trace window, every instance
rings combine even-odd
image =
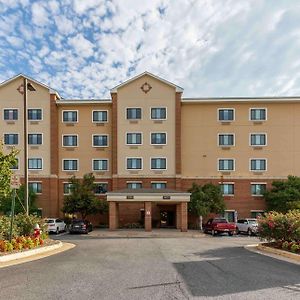
[[[31,145],[41,145],[42,143],[42,134],[28,134],[28,144]]]
[[[77,114],[79,113],[76,111],[63,111],[63,122],[69,123],[73,123],[78,121]]]
[[[107,171],[108,169],[108,160],[106,159],[93,159],[93,171]]]
[[[222,183],[224,184],[220,184],[220,187],[223,195],[234,195],[234,184],[232,183]]]
[[[16,109],[4,109],[4,120],[9,121],[13,121],[18,120],[18,110]]]
[[[253,108],[251,109],[250,110],[250,120],[253,121],[262,121],[266,120],[266,115],[267,117],[266,110],[265,108]]]
[[[12,170],[18,170],[19,168],[19,160],[20,159],[16,158],[16,162],[13,166],[12,164],[10,168]]]
[[[78,143],[78,136],[76,135],[63,135],[63,146],[66,147],[77,147]]]
[[[107,192],[108,188],[108,183],[95,183],[94,193],[97,194],[105,194]]]
[[[234,120],[234,109],[219,109],[218,111],[218,115],[219,121],[225,121],[223,122],[232,121]]]
[[[250,162],[251,171],[265,171],[266,169],[266,159],[251,159]]]
[[[34,192],[34,193],[41,194],[42,192],[42,183],[40,182],[30,182],[28,183],[29,189],[30,190]]]
[[[126,143],[129,145],[141,145],[142,143],[142,134],[140,133],[127,133],[126,138]]]
[[[155,170],[160,169],[158,170],[164,169],[165,171],[166,167],[166,158],[151,158],[151,169],[153,170]]]
[[[67,160],[69,159],[64,159],[63,162],[63,170],[66,171],[77,171],[78,169],[78,161],[77,159],[73,159]]]
[[[258,183],[252,183],[251,186],[251,195],[254,196],[262,196],[263,194],[266,190],[266,184]]]
[[[107,147],[108,145],[108,135],[93,135],[93,146],[96,147]]]
[[[234,144],[234,134],[219,134],[219,146],[233,146]]]
[[[251,211],[251,218],[256,218],[256,220],[259,216],[260,217],[264,215],[264,211]]]
[[[151,133],[151,144],[154,145],[166,145],[166,133]]]
[[[152,189],[166,189],[167,185],[166,182],[152,182],[151,185]]]
[[[42,168],[42,159],[40,158],[29,158],[28,161],[28,169],[35,170],[41,170]]]
[[[28,120],[34,121],[37,120],[42,120],[42,109],[28,109]]]
[[[65,195],[70,194],[71,194],[72,184],[70,183],[63,183],[63,192]]]
[[[250,136],[250,140],[251,146],[265,146],[266,144],[266,134],[261,134],[255,133],[257,134],[251,134]]]
[[[132,170],[137,169],[142,169],[142,159],[140,158],[127,158],[127,169],[134,169]]]
[[[127,108],[127,119],[130,120],[134,120],[141,119],[141,108]]]
[[[142,187],[142,183],[140,182],[127,182],[127,188],[130,189],[141,189]]]
[[[108,120],[108,111],[93,111],[93,122],[97,123],[101,123],[109,121]]]
[[[234,165],[234,159],[219,159],[218,168],[219,166],[219,171],[233,171],[235,166]]]
[[[18,134],[4,134],[4,144],[7,145],[17,145],[18,143]]]
[[[151,119],[156,120],[165,120],[166,118],[166,109],[165,107],[162,107],[158,108],[151,108]]]

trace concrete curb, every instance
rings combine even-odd
[[[277,249],[266,246],[265,246],[262,244],[258,244],[257,249],[263,251],[265,251],[269,253],[279,255],[290,259],[295,260],[298,262],[300,262],[300,255],[288,252],[284,250]]]
[[[35,249],[27,250],[23,252],[15,253],[2,256],[0,256],[0,262],[8,262],[10,261],[24,258],[39,254],[41,254],[58,249],[62,247],[63,245],[64,244],[60,241],[56,244]]]

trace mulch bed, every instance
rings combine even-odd
[[[280,245],[279,243],[275,242],[270,242],[268,243],[264,243],[262,244],[263,246],[272,248],[277,249],[284,251],[288,253],[298,254],[300,257],[300,253],[299,252],[297,253],[291,251],[287,249],[283,249]]]

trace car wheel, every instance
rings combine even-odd
[[[247,232],[248,236],[252,236],[252,230],[249,228]]]
[[[237,228],[235,232],[236,232],[236,235],[240,234],[240,232],[238,228]]]
[[[59,227],[57,227],[56,232],[56,234],[59,234],[60,230],[59,232]]]
[[[65,224],[64,231],[65,233],[67,230],[67,226]]]
[[[215,236],[216,234],[215,230],[212,230],[211,234],[212,232],[212,236]]]
[[[229,231],[228,234],[229,236],[233,236],[233,232]]]

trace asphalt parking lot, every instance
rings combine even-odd
[[[255,237],[239,236],[230,237],[226,236],[214,237],[208,236],[196,238],[174,237],[159,238],[110,236],[105,237],[101,236],[96,231],[88,235],[73,235],[65,234],[51,237],[76,244],[76,247],[68,251],[36,261],[0,269],[0,281],[1,299],[178,299],[300,299],[300,266],[257,254],[244,249],[245,245],[254,243],[258,241]]]

